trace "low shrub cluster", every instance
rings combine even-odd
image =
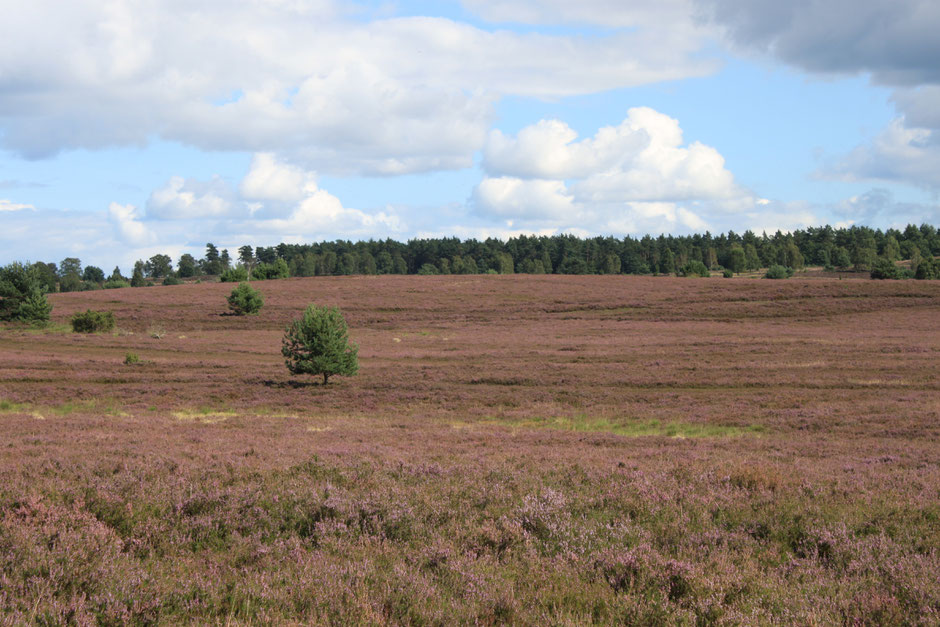
[[[703,262],[696,260],[691,260],[679,270],[677,274],[684,277],[710,277],[710,272]]]
[[[99,311],[87,310],[84,312],[80,312],[73,315],[70,321],[73,332],[82,333],[109,332],[113,330],[115,326],[115,319],[112,311]]]
[[[793,268],[787,267],[777,264],[776,264],[769,267],[765,274],[764,278],[771,279],[785,279],[790,278],[793,274]]]
[[[220,276],[220,282],[240,282],[247,281],[249,278],[248,271],[242,265],[225,270]]]

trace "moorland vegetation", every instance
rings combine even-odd
[[[53,324],[43,329],[5,325],[0,340],[0,624],[846,624],[935,624],[940,621],[940,448],[938,282],[795,279],[784,281],[592,276],[476,276],[365,276],[265,282],[265,313],[254,317],[221,315],[230,284],[208,283],[163,289],[76,292],[50,295]],[[286,327],[310,300],[343,309],[362,364],[358,376],[325,386],[291,377],[277,348]],[[121,333],[72,334],[64,324],[77,312],[113,310]]]

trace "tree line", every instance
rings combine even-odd
[[[635,237],[517,236],[505,241],[492,238],[484,240],[451,238],[413,239],[403,243],[389,239],[351,242],[343,240],[306,244],[280,244],[269,247],[244,245],[233,254],[208,242],[203,258],[184,253],[174,264],[170,255],[158,254],[147,260],[138,260],[127,277],[116,266],[108,276],[99,266],[82,266],[80,260],[71,256],[58,263],[38,262],[30,265],[45,293],[181,282],[196,277],[218,277],[224,281],[336,275],[525,273],[534,274],[623,274],[696,275],[708,270],[738,273],[779,266],[796,272],[809,264],[839,271],[871,272],[875,278],[940,278],[940,234],[935,226],[926,224],[882,231],[858,225],[847,228],[813,227],[788,233],[756,234],[752,232],[677,236],[668,235]],[[895,262],[903,260],[911,262],[900,269]]]

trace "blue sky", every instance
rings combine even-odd
[[[5,18],[0,27],[0,263],[79,257],[83,263],[128,271],[133,261],[158,253],[202,255],[206,241],[228,247],[337,239],[509,236],[520,233],[615,235],[791,229],[826,224],[889,227],[940,221],[940,5],[932,1],[708,0],[467,0],[450,2],[281,0],[223,3],[206,0],[91,0],[63,5],[52,0],[1,2]]]

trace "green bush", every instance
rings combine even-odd
[[[425,263],[418,270],[417,274],[422,275],[435,275],[439,274],[439,269],[434,265],[429,263]]]
[[[734,276],[734,272],[730,269],[726,268],[727,269],[724,269],[722,274],[724,278],[731,278]]]
[[[262,294],[246,283],[240,283],[231,293],[227,299],[230,310],[236,315],[253,315],[258,314],[263,306],[264,302]]]
[[[121,279],[110,279],[103,284],[104,289],[117,289],[122,288],[131,287],[131,283],[129,281]]]
[[[286,330],[282,345],[282,354],[285,358],[285,363],[291,374],[322,375],[324,385],[328,383],[328,377],[334,375],[352,376],[358,372],[358,347],[348,340],[348,327],[339,309],[332,307],[322,307],[311,305],[306,308],[301,319],[293,322]]]
[[[249,277],[247,269],[243,266],[236,266],[238,267],[228,269],[223,272],[220,277],[220,282],[240,282],[247,281]]]
[[[106,332],[112,331],[115,326],[115,320],[113,312],[108,311],[104,312],[89,310],[84,312],[80,312],[73,315],[70,320],[73,332],[83,333]]]
[[[765,274],[764,278],[771,279],[786,279],[791,277],[794,269],[777,264],[774,264],[769,267]]]
[[[178,275],[171,273],[166,276],[161,284],[165,286],[179,285],[183,284],[183,282]]]
[[[128,365],[139,364],[140,360],[139,356],[135,353],[131,352],[128,352],[125,357],[124,364]]]
[[[922,260],[918,265],[914,275],[915,279],[921,280],[940,279],[940,259],[927,258]]]
[[[710,277],[710,272],[703,262],[696,260],[691,260],[678,271],[679,276],[688,277]]]
[[[870,275],[871,279],[891,279],[896,280],[902,278],[902,273],[900,268],[893,262],[885,258],[879,258],[873,263]]]

